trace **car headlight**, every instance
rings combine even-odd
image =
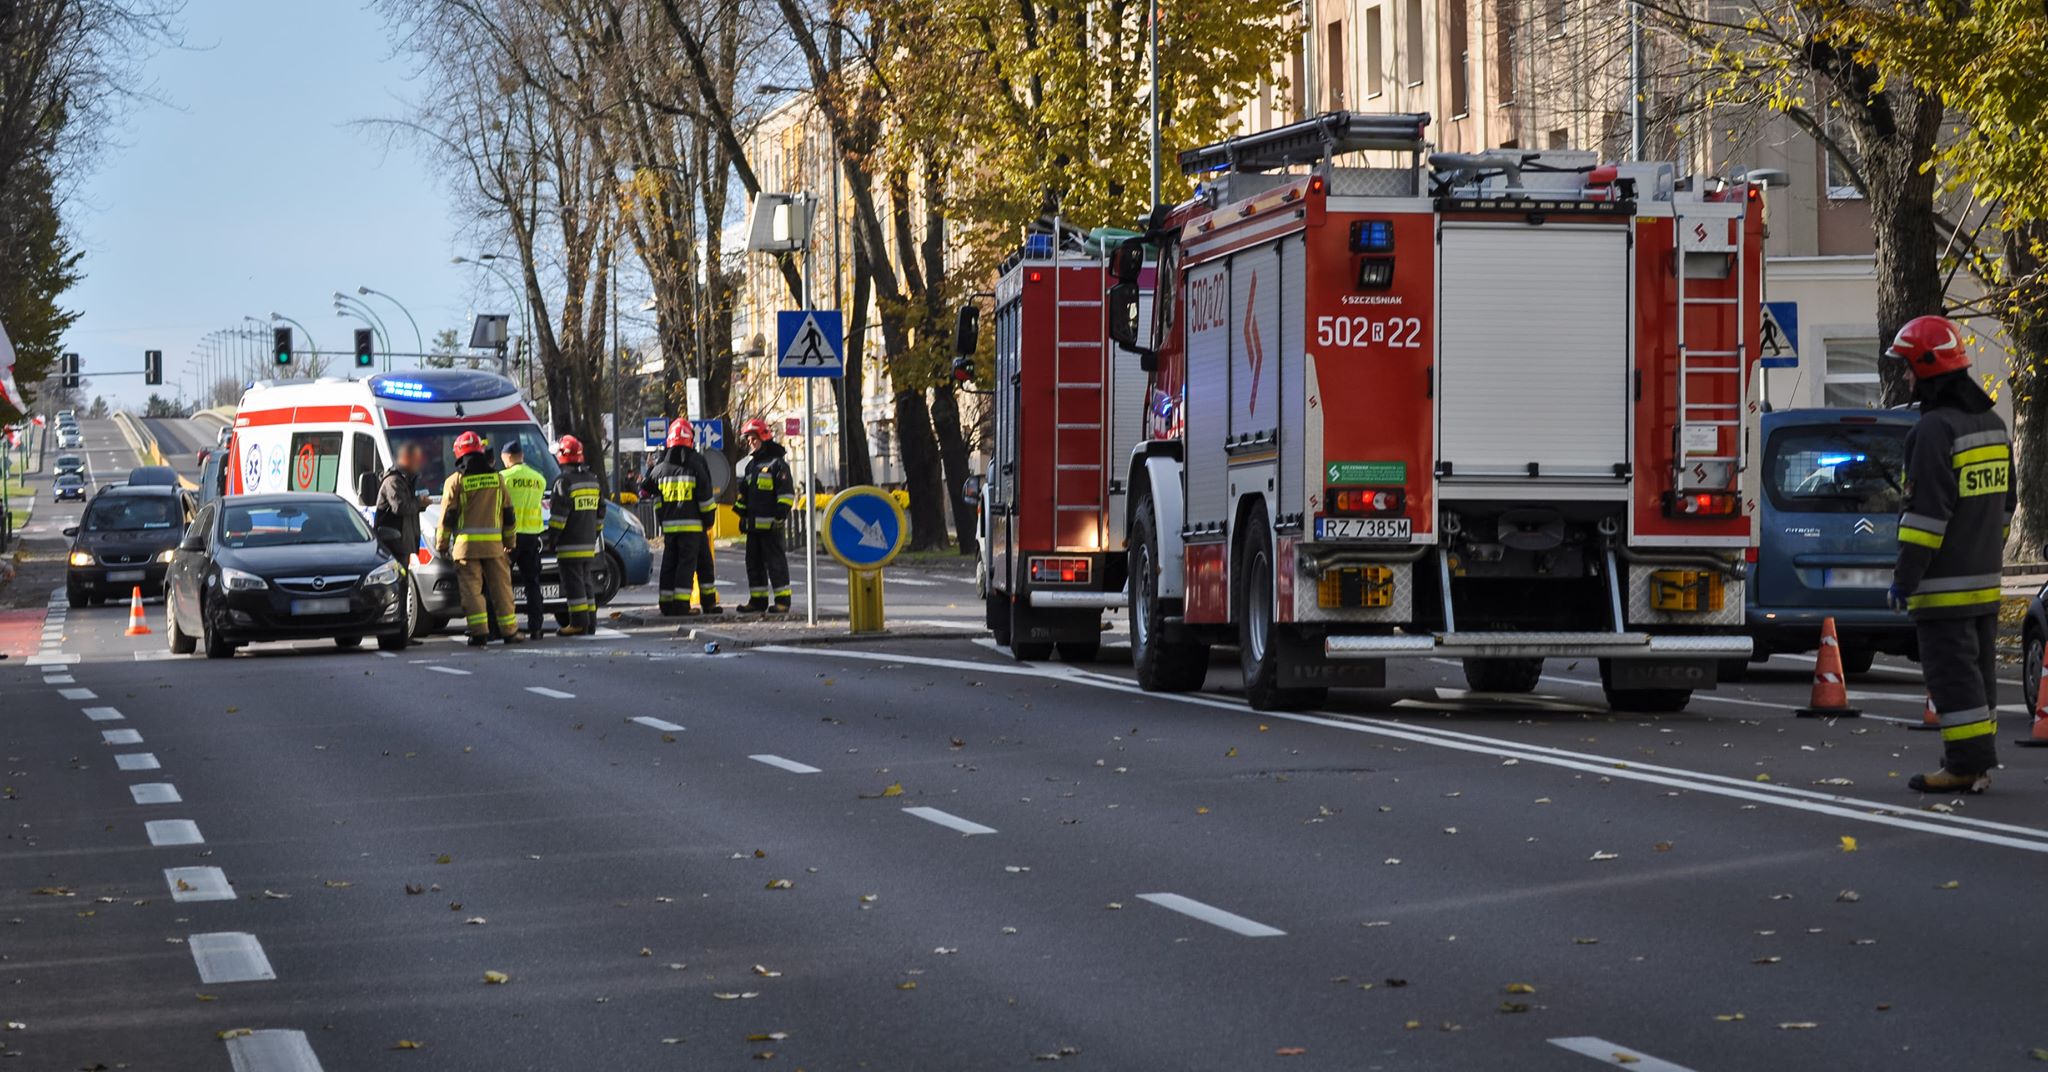
[[[172,562],[177,549],[173,548],[160,552],[156,557],[156,562],[168,564]]]
[[[259,576],[233,568],[223,567],[221,571],[221,582],[223,589],[231,591],[251,591],[267,589],[267,582]]]
[[[91,552],[83,550],[74,550],[69,557],[69,563],[73,566],[90,566],[96,564],[97,560]]]
[[[373,569],[365,578],[364,583],[370,586],[386,586],[396,584],[399,578],[399,572],[395,563],[387,561]]]

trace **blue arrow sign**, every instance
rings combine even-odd
[[[842,317],[838,311],[806,310],[786,310],[777,312],[777,373],[783,377],[840,377],[844,370],[844,346]]]
[[[692,421],[696,442],[696,448],[700,451],[722,451],[724,446],[724,421],[720,419]]]
[[[849,569],[880,569],[895,557],[907,535],[906,519],[901,509],[885,490],[869,486],[859,486],[843,490],[826,505],[822,531],[828,552]]]

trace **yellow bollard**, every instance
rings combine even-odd
[[[855,570],[849,569],[849,632],[856,635],[885,632],[883,571],[878,569],[868,570]]]

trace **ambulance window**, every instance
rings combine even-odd
[[[379,458],[375,438],[365,433],[357,432],[352,435],[352,476],[359,481],[364,474],[381,474],[382,467]]]
[[[342,443],[342,432],[320,432],[316,433],[297,433],[293,435],[286,465],[288,491],[335,492]]]

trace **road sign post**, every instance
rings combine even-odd
[[[806,536],[806,615],[808,624],[816,625],[815,561],[819,527],[815,507],[815,379],[844,376],[843,322],[840,312],[809,309],[809,261],[807,248],[804,278],[805,309],[778,311],[777,375],[804,378],[804,483],[802,496]]]
[[[829,554],[849,570],[849,632],[855,634],[878,633],[885,631],[883,569],[898,555],[910,531],[905,513],[887,491],[865,484],[840,491],[824,508],[819,534]]]

